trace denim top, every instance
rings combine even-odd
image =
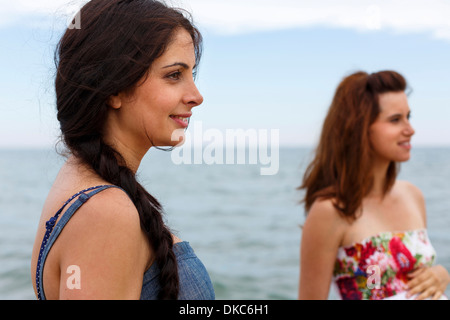
[[[173,249],[177,260],[179,279],[179,300],[215,300],[215,295],[214,290],[208,272],[203,264],[196,255],[194,251],[187,241],[174,244]],[[39,300],[44,300],[45,296],[43,286],[43,268],[48,254],[53,244],[67,223],[76,211],[90,198],[97,193],[111,187],[118,187],[111,185],[104,185],[86,189],[72,196],[62,207],[46,224],[46,230],[39,254],[36,271],[36,287]],[[160,289],[159,276],[160,270],[154,262],[149,269],[144,274],[140,300],[156,300]],[[78,198],[67,210],[55,226],[55,222],[65,206],[76,197]]]

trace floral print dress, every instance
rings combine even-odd
[[[382,232],[352,245],[339,248],[333,272],[333,278],[342,299],[347,300],[378,300],[391,297],[407,290],[407,273],[421,266],[432,266],[435,260],[436,253],[429,240],[426,229],[418,229],[402,232]]]

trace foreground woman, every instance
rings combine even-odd
[[[172,141],[174,135],[183,139],[179,132],[187,127],[193,108],[204,101],[194,84],[193,73],[199,61],[202,36],[183,14],[156,1],[146,0],[91,0],[80,10],[81,29],[67,29],[59,44],[57,55],[56,94],[58,116],[63,140],[70,154],[60,171],[50,191],[42,212],[32,256],[32,272],[37,298],[43,299],[214,299],[214,291],[207,271],[188,243],[176,238],[164,223],[162,206],[136,181],[136,172],[144,155],[153,146],[176,146],[180,140]]]

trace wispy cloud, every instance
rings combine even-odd
[[[436,38],[450,40],[450,1],[445,0],[305,0],[165,0],[171,5],[178,6],[186,9],[192,13],[196,22],[204,29],[223,34],[235,34],[292,28],[301,28],[319,26],[323,27],[352,29],[360,31],[381,30],[402,33],[427,33]],[[27,23],[26,17],[37,16],[67,15],[67,19],[77,11],[86,0],[13,0],[0,0],[0,25],[16,23]]]
[[[344,0],[337,1],[331,0],[197,0],[174,0],[170,2],[184,7],[192,12],[196,21],[203,26],[217,32],[228,34],[292,28],[299,28],[319,26],[337,28],[355,29],[359,31],[384,30],[401,33],[428,33],[435,37],[450,40],[450,1],[444,0]]]

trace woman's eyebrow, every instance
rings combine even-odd
[[[394,114],[388,115],[387,118],[392,118],[400,116],[403,116],[403,113],[396,113]],[[411,114],[411,111],[408,111],[406,115],[407,115],[407,116]]]
[[[174,63],[163,67],[163,69],[172,67],[177,66],[181,66],[186,69],[189,69],[189,67],[186,63],[180,62],[176,62]]]

